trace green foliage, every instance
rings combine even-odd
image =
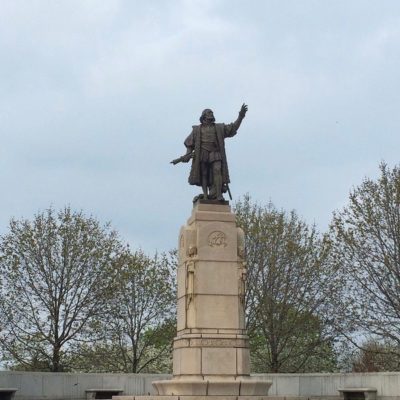
[[[371,336],[377,339],[388,340],[400,346],[400,188],[400,168],[395,166],[391,171],[383,162],[380,166],[380,176],[377,180],[365,179],[362,184],[351,191],[348,205],[334,215],[331,230],[332,241],[334,245],[332,255],[333,260],[348,278],[344,283],[342,299],[337,308],[337,325],[342,321],[342,329],[349,338],[360,336]]]
[[[69,354],[69,365],[73,366],[71,371],[104,373],[105,372],[131,372],[130,365],[128,359],[134,353],[134,349],[126,342],[122,343],[115,340],[102,340],[95,343],[81,343],[72,350]],[[141,358],[139,367],[141,373],[170,373],[172,369],[172,340],[176,333],[176,320],[171,320],[166,322],[157,329],[157,332],[150,328],[144,332],[143,337],[139,339],[138,347],[143,347],[143,343],[147,343],[146,349]]]
[[[278,210],[270,203],[265,207],[254,204],[247,195],[243,201],[239,201],[235,207],[238,225],[244,230],[246,238],[246,258],[248,266],[246,303],[247,325],[253,352],[252,359],[253,369],[257,372],[294,372],[330,370],[334,369],[333,342],[334,332],[325,317],[331,312],[332,299],[336,296],[338,277],[335,270],[328,262],[329,242],[299,218],[295,212],[288,213]]]
[[[0,342],[3,350],[4,360],[10,366],[18,366],[23,369],[61,371],[69,367],[63,362],[70,343],[79,340],[83,340],[91,335],[90,326],[91,322],[102,314],[104,306],[113,291],[115,282],[114,263],[116,256],[120,251],[120,245],[116,233],[107,226],[102,227],[93,217],[88,217],[67,207],[57,213],[52,208],[35,216],[34,220],[11,220],[8,233],[1,238],[0,247],[0,269],[3,277],[0,310],[3,320],[3,328],[0,333]]]
[[[332,372],[337,370],[337,355],[334,346],[334,342],[332,338],[321,339],[321,321],[316,317],[312,315],[305,315],[301,317],[296,317],[296,321],[288,321],[288,325],[296,326],[296,332],[286,338],[286,344],[283,348],[279,357],[281,363],[279,372]],[[267,338],[261,329],[252,332],[250,343],[251,364],[254,371],[258,373],[266,373],[271,372],[270,364],[267,360],[271,360],[271,348]],[[291,315],[286,318],[290,319]]]
[[[74,350],[75,356],[73,364],[79,369],[87,371],[98,372],[110,371],[115,372],[170,372],[171,366],[171,350],[172,340],[175,334],[175,304],[176,298],[174,277],[175,265],[175,254],[163,255],[150,258],[140,251],[132,253],[127,248],[119,258],[116,280],[117,284],[112,298],[108,303],[105,316],[98,321],[97,331],[101,338],[95,342],[94,346],[83,345],[77,346]]]
[[[353,372],[373,372],[396,371],[400,371],[400,349],[399,345],[388,341],[381,342],[371,339],[362,344],[357,353],[352,356],[351,363]]]

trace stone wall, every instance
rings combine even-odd
[[[86,398],[85,389],[108,389],[120,388],[124,390],[124,394],[143,394],[154,393],[151,383],[153,380],[157,380],[170,378],[170,375],[132,374],[105,374],[95,373],[91,374],[55,373],[25,372],[12,372],[0,371],[0,387],[11,387],[19,389],[16,393],[15,400],[82,400]]]
[[[0,371],[0,387],[14,387],[18,389],[15,400],[85,400],[85,389],[100,388],[122,388],[125,394],[154,394],[151,383],[153,380],[170,379],[171,375],[131,374],[80,374],[58,373],[16,372]],[[283,397],[309,399],[339,399],[337,389],[339,387],[376,387],[378,391],[378,399],[385,400],[400,400],[400,373],[389,373],[341,374],[256,374],[259,378],[272,381],[273,383],[269,391],[269,397]]]
[[[377,390],[378,399],[383,400],[400,400],[400,372],[385,372],[383,373],[374,373],[322,374],[265,374],[259,375],[274,382],[269,390],[269,396],[298,396],[307,398],[328,399],[334,397],[338,398],[338,394],[337,389],[341,387],[375,387]]]

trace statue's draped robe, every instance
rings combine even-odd
[[[195,125],[190,135],[186,139],[184,143],[188,150],[193,151],[194,149],[194,156],[192,162],[189,178],[189,184],[194,185],[201,186],[201,169],[200,162],[201,140],[201,125]],[[230,182],[229,173],[225,149],[225,138],[234,136],[239,128],[240,122],[237,121],[230,124],[216,123],[215,126],[218,145],[222,160],[221,159],[222,177],[222,184],[226,184]]]

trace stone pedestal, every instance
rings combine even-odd
[[[181,228],[179,236],[177,335],[174,340],[173,361],[173,379],[153,382],[158,396],[168,396],[171,400],[179,398],[189,400],[189,396],[203,397],[216,396],[220,399],[250,398],[259,400],[267,395],[271,382],[250,377],[250,363],[248,337],[245,330],[244,303],[246,270],[244,260],[244,232],[236,226],[235,217],[228,205],[197,202],[186,225]]]

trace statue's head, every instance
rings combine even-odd
[[[200,122],[203,123],[203,122],[214,123],[215,121],[214,115],[212,110],[210,109],[204,109],[202,113],[200,118]]]

